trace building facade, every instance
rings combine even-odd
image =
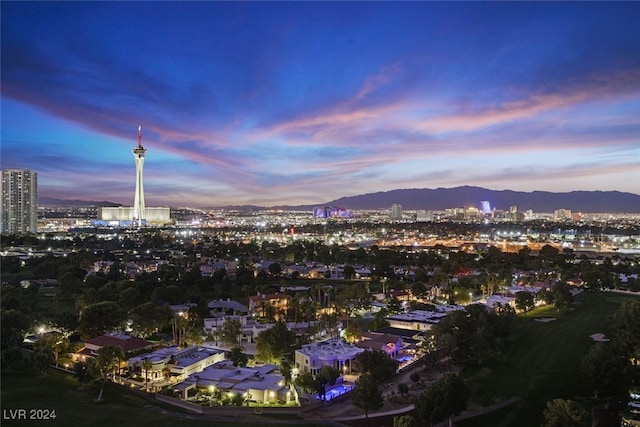
[[[402,220],[403,216],[403,210],[402,205],[398,204],[393,204],[390,209],[389,213],[391,221],[392,220]]]
[[[341,374],[347,374],[351,372],[352,364],[358,354],[362,353],[366,350],[340,340],[334,340],[303,345],[301,348],[295,351],[295,367],[300,373],[309,372],[315,377],[323,366],[329,366],[338,369]]]
[[[20,234],[37,232],[37,218],[38,214],[37,191],[37,173],[24,169],[6,169],[2,171],[1,189],[2,199],[0,205],[0,232],[5,233],[13,233]]]

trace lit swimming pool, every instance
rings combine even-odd
[[[407,355],[397,358],[396,360],[401,363],[410,361],[412,360],[412,356]]]
[[[353,386],[351,385],[345,385],[343,384],[326,391],[325,395],[325,399],[326,401],[330,401],[330,400],[346,393],[351,390],[352,390]],[[319,395],[315,395],[316,399],[319,399]]]

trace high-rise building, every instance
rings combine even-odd
[[[141,128],[139,125],[138,138],[138,145],[133,149],[133,153],[135,161],[136,171],[136,180],[133,211],[133,220],[139,223],[146,221],[145,202],[144,197],[143,176],[144,156],[145,158],[146,149],[141,144]]]
[[[33,233],[37,232],[37,217],[38,213],[37,194],[37,173],[24,169],[6,169],[2,171],[1,189],[2,199],[0,205],[0,232],[21,234],[26,233]]]
[[[554,219],[557,220],[571,220],[572,218],[572,212],[571,210],[563,209],[559,209],[554,211]]]
[[[403,215],[403,212],[402,205],[398,204],[394,204],[391,206],[390,213],[390,218],[393,220],[401,220]]]

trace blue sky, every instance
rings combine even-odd
[[[131,150],[137,143],[137,129],[140,124],[147,153],[144,173],[147,205],[189,206],[319,204],[341,197],[400,188],[431,188],[469,185],[525,191],[617,190],[640,194],[640,25],[640,3],[627,2],[49,2],[1,2],[1,167],[29,168],[39,173],[39,191],[42,196],[133,203],[135,169]]]

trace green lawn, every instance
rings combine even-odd
[[[297,425],[310,427],[318,425],[292,420],[288,422],[277,418],[251,415],[252,420],[211,419],[152,401],[110,384],[105,387],[104,396],[105,401],[101,403],[94,403],[100,387],[96,384],[87,390],[80,390],[77,382],[69,375],[52,370],[46,377],[13,372],[2,374],[1,403],[3,418],[1,423],[3,427],[26,425],[33,426],[61,426],[88,425],[92,427],[134,426],[139,427],[190,426],[244,427],[266,424],[275,427]],[[18,409],[26,409],[28,414],[30,409],[55,410],[56,420],[40,421],[10,420],[9,413]]]
[[[588,392],[582,385],[580,374],[580,360],[594,343],[590,335],[598,332],[608,335],[611,316],[625,299],[633,297],[601,293],[582,294],[575,309],[557,311],[553,308],[542,308],[528,313],[516,332],[504,360],[491,366],[478,369],[465,369],[462,374],[471,390],[473,406],[486,406],[516,396],[522,399],[520,402],[491,414],[463,421],[457,424],[464,427],[479,426],[541,426],[542,414],[547,401],[558,398],[588,401]],[[556,317],[555,321],[544,323],[533,320],[542,317]]]

